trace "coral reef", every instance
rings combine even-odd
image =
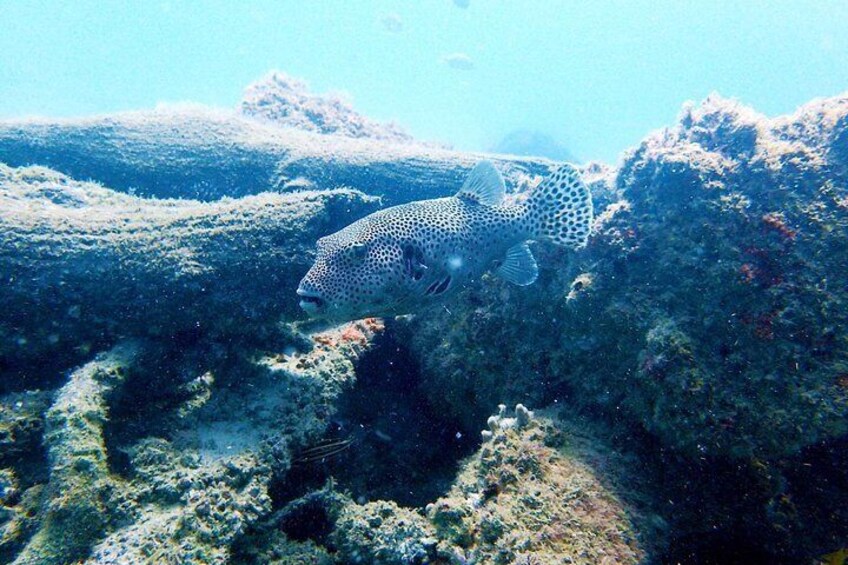
[[[320,96],[311,93],[305,82],[278,71],[272,71],[262,79],[248,86],[239,107],[244,115],[264,119],[282,126],[325,134],[333,134],[355,138],[363,138],[383,140],[395,143],[412,143],[414,139],[394,123],[380,124],[354,111],[350,104],[335,95]]]

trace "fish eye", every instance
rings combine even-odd
[[[362,243],[357,243],[345,249],[345,254],[350,258],[354,260],[362,260],[366,257],[368,252],[368,248],[366,244]]]

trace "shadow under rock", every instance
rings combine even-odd
[[[340,490],[348,490],[355,500],[391,500],[406,507],[422,507],[445,493],[454,479],[460,460],[472,453],[479,443],[479,433],[463,430],[458,423],[449,419],[431,407],[423,390],[420,369],[406,348],[397,338],[390,325],[358,363],[356,385],[340,398],[337,414],[326,437],[353,440],[350,447],[331,457],[295,466],[271,491],[277,508],[311,490],[320,488],[328,478],[332,477]]]

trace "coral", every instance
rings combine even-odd
[[[468,562],[485,564],[530,563],[638,563],[644,556],[626,508],[600,479],[596,471],[568,450],[568,443],[549,418],[526,418],[530,413],[520,405],[516,411],[523,425],[517,419],[503,426],[503,414],[490,420],[491,439],[467,461],[447,495],[428,506],[427,513],[440,539],[456,545],[455,555],[464,555]]]
[[[483,430],[481,434],[484,440],[490,440],[500,431],[510,429],[520,430],[528,427],[535,414],[520,403],[515,406],[515,417],[506,417],[506,405],[501,404],[499,407],[499,412],[497,416],[492,416],[487,420],[488,430]]]

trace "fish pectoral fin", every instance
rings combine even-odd
[[[498,171],[490,161],[480,161],[472,170],[459,191],[456,195],[459,198],[472,201],[487,206],[492,206],[500,203],[504,200],[505,188],[503,179]]]
[[[403,254],[404,268],[406,275],[416,281],[419,281],[424,275],[429,268],[424,262],[424,254],[418,246],[412,244],[408,244],[403,247]]]
[[[506,256],[502,264],[496,269],[495,274],[507,281],[520,286],[524,286],[534,283],[538,276],[538,266],[534,257],[527,243],[523,242],[512,247],[507,251]]]

